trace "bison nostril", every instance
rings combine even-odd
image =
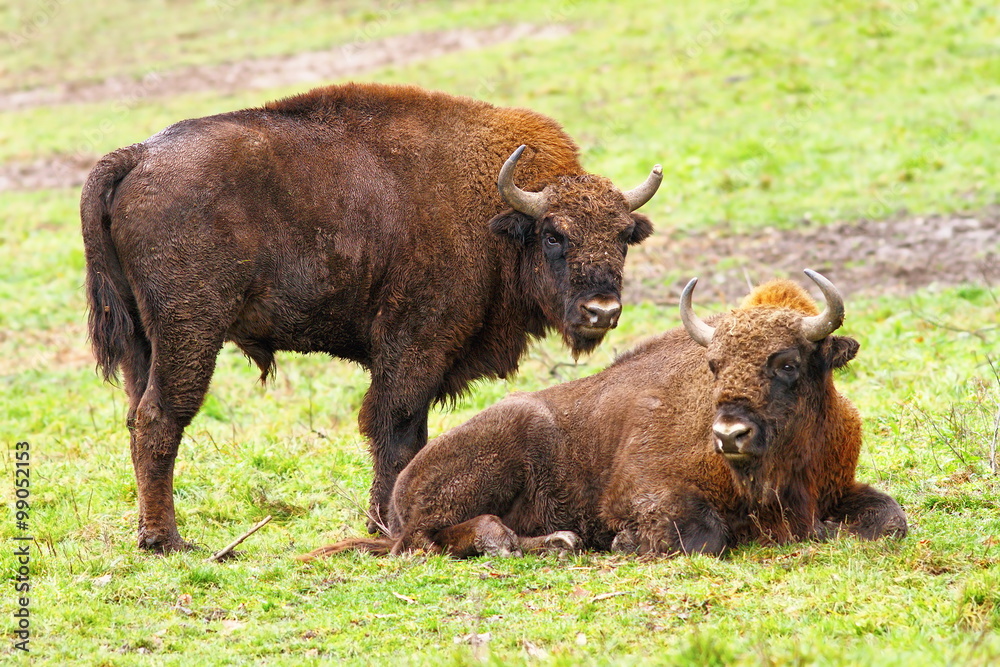
[[[622,309],[621,304],[617,300],[605,299],[593,299],[581,304],[580,307],[585,319],[585,323],[591,327],[607,329],[615,327]]]
[[[716,422],[713,426],[713,433],[715,437],[716,450],[723,454],[744,454],[747,446],[753,439],[755,432],[753,425],[742,422]]]

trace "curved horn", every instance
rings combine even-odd
[[[710,326],[694,314],[692,307],[692,294],[698,279],[693,277],[689,282],[684,289],[681,296],[680,305],[680,313],[683,324],[692,339],[697,343],[704,347],[708,347],[715,332],[715,328]]]
[[[651,199],[657,191],[662,181],[662,165],[656,164],[652,170],[644,183],[633,189],[622,193],[626,199],[630,211],[633,211],[641,207]]]
[[[826,304],[824,311],[818,315],[803,317],[802,322],[802,333],[810,341],[819,341],[831,334],[843,324],[845,314],[843,299],[836,287],[822,275],[807,268],[804,272],[822,291]]]
[[[513,181],[513,174],[517,163],[526,146],[521,144],[506,161],[500,171],[497,184],[501,196],[513,209],[537,219],[543,216],[548,206],[547,198],[541,193],[524,191],[518,188]]]

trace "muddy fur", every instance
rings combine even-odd
[[[179,122],[141,143],[109,153],[93,169],[82,193],[81,209],[92,344],[102,373],[111,380],[121,372],[129,400],[128,420],[139,501],[139,547],[160,551],[186,548],[176,529],[172,493],[173,466],[182,432],[201,406],[222,344],[234,341],[260,368],[262,381],[274,371],[276,351],[323,352],[359,363],[370,371],[372,381],[359,414],[360,430],[369,438],[375,470],[370,509],[376,519],[387,504],[396,475],[426,443],[428,406],[460,396],[473,380],[513,373],[530,340],[556,329],[576,354],[591,350],[618,318],[607,316],[595,332],[583,307],[595,299],[618,304],[627,245],[641,242],[653,229],[647,217],[630,211],[625,197],[609,180],[583,172],[576,145],[552,119],[525,109],[506,108],[409,86],[347,84],[322,88],[264,106]],[[498,194],[497,178],[504,161],[522,144],[528,146],[513,172],[517,187],[549,196],[547,212],[539,220],[513,210]]]
[[[907,534],[905,514],[892,498],[854,479],[861,443],[861,420],[854,406],[834,388],[833,371],[854,358],[859,346],[853,339],[832,335],[813,343],[801,334],[802,316],[818,314],[817,305],[804,289],[791,281],[776,281],[756,288],[741,307],[707,320],[716,329],[708,348],[699,346],[681,327],[642,343],[599,374],[536,392],[511,395],[466,423],[433,440],[400,475],[395,488],[389,522],[393,553],[432,547],[448,551],[446,529],[486,515],[496,516],[519,539],[573,530],[581,547],[639,553],[719,553],[750,542],[778,543],[825,538],[844,531],[866,539]],[[755,438],[747,445],[755,454],[739,460],[728,459],[713,445],[713,423],[731,412],[756,425]],[[482,554],[509,549],[509,537],[482,540]]]

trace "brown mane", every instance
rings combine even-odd
[[[740,309],[747,309],[758,307],[783,308],[798,311],[808,316],[820,314],[819,308],[813,299],[803,287],[790,280],[781,279],[770,281],[756,287],[740,304]]]

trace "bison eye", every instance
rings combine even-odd
[[[795,349],[778,352],[770,358],[768,364],[771,370],[770,372],[778,379],[788,384],[794,383],[797,379],[800,371],[801,359],[799,352]]]
[[[799,373],[799,364],[795,362],[787,361],[786,362],[777,364],[775,372],[778,378],[789,384],[793,383],[797,380]]]
[[[551,262],[556,262],[562,260],[564,255],[564,240],[561,235],[551,232],[544,232],[542,239],[544,253],[547,259]]]

